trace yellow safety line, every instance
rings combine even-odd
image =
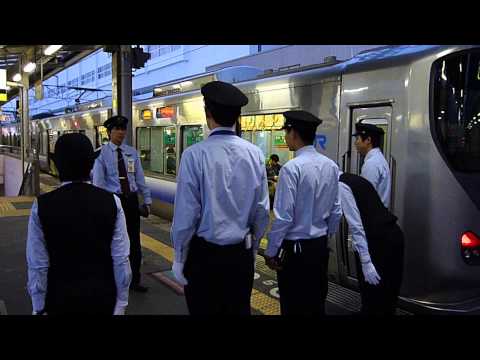
[[[146,248],[152,251],[161,256],[167,260],[173,263],[174,257],[174,251],[170,246],[166,245],[159,241],[145,234],[141,233],[140,235],[141,245]]]
[[[0,217],[26,216],[30,214],[31,209],[17,209],[11,204],[13,203],[22,202],[33,201],[33,197],[0,197]]]
[[[11,203],[28,202],[33,202],[35,198],[36,197],[26,196],[18,196],[16,197],[0,197],[0,202],[4,202],[3,201]]]
[[[266,315],[280,315],[280,308],[279,301],[255,289],[252,289],[251,302],[251,306],[256,310]],[[140,234],[141,245],[146,248],[161,256],[170,262],[173,262],[174,258],[174,253],[173,248],[143,233]]]

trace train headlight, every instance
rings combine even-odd
[[[461,237],[461,251],[463,259],[468,263],[466,264],[475,265],[480,265],[480,238],[474,233],[470,231],[466,231],[468,232],[463,233]]]

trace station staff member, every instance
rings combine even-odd
[[[235,124],[240,115],[241,107],[247,104],[248,98],[233,85],[218,81],[205,84],[201,89],[204,99],[207,124],[211,132],[207,139],[187,148],[182,155],[178,177],[171,237],[175,253],[173,271],[178,281],[183,284],[188,307],[190,314],[219,314],[250,315],[250,300],[253,283],[255,254],[269,222],[269,200],[264,155],[259,148],[236,135]]]
[[[281,168],[274,201],[274,220],[268,236],[268,244],[265,255],[267,265],[277,271],[281,310],[281,315],[325,315],[325,301],[328,289],[328,280],[327,276],[329,255],[328,236],[336,232],[341,216],[341,209],[338,194],[338,167],[334,162],[316,151],[313,145],[317,126],[323,121],[305,111],[289,111],[284,113],[285,119],[285,139],[290,150],[295,152],[295,158],[287,162]]]
[[[132,278],[131,289],[138,292],[146,292],[148,288],[140,284],[141,278],[140,270],[142,257],[140,239],[140,215],[141,213],[147,218],[150,212],[151,196],[150,190],[146,185],[143,171],[137,151],[133,147],[129,146],[124,143],[128,119],[123,116],[113,116],[103,123],[107,130],[110,140],[108,144],[102,146],[100,154],[97,158],[93,170],[93,184],[116,194],[120,197],[126,218],[128,233],[130,240],[130,260],[132,271]],[[144,204],[140,208],[137,192],[138,190],[142,193]]]
[[[62,185],[54,191],[41,195],[33,204],[28,227],[28,236],[26,245],[28,272],[28,290],[32,300],[34,314],[60,315],[65,314],[92,314],[119,315],[124,314],[128,301],[128,290],[131,278],[131,271],[129,261],[129,242],[124,213],[119,198],[89,183],[89,175],[94,161],[92,144],[85,135],[74,133],[61,136],[55,144],[54,159]]]
[[[397,219],[384,205],[371,183],[362,177],[344,172],[340,177],[340,195],[343,212],[348,223],[356,256],[356,264],[362,303],[361,313],[365,315],[394,315],[401,285],[403,269],[404,239],[403,233],[397,223]]]
[[[379,195],[385,207],[389,207],[390,202],[391,178],[389,166],[379,147],[384,133],[383,129],[372,124],[363,124],[361,121],[356,124],[356,133],[352,135],[356,137],[355,145],[359,153],[365,157],[364,163],[361,170],[361,176],[370,181]]]

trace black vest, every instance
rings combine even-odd
[[[361,176],[345,173],[340,176],[339,180],[349,186],[352,192],[359,210],[362,222],[369,245],[381,245],[385,241],[381,241],[393,227],[396,223],[397,217],[390,212],[384,205],[372,184]]]
[[[80,182],[65,185],[49,193],[44,194],[38,197],[38,212],[49,256],[50,265],[48,272],[48,281],[45,308],[47,312],[64,312],[79,311],[94,312],[98,309],[115,306],[116,290],[111,253],[111,245],[117,213],[116,203],[112,194],[104,190],[89,184]]]

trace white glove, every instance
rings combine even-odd
[[[174,261],[172,268],[173,273],[175,277],[180,284],[185,286],[186,284],[187,286],[188,282],[184,276],[183,273],[184,264]]]
[[[125,306],[121,306],[117,304],[115,306],[113,315],[125,315],[125,313],[126,307]]]
[[[374,266],[372,262],[370,260],[369,262],[363,263],[361,264],[362,268],[362,271],[366,282],[372,285],[377,285],[381,279]]]

